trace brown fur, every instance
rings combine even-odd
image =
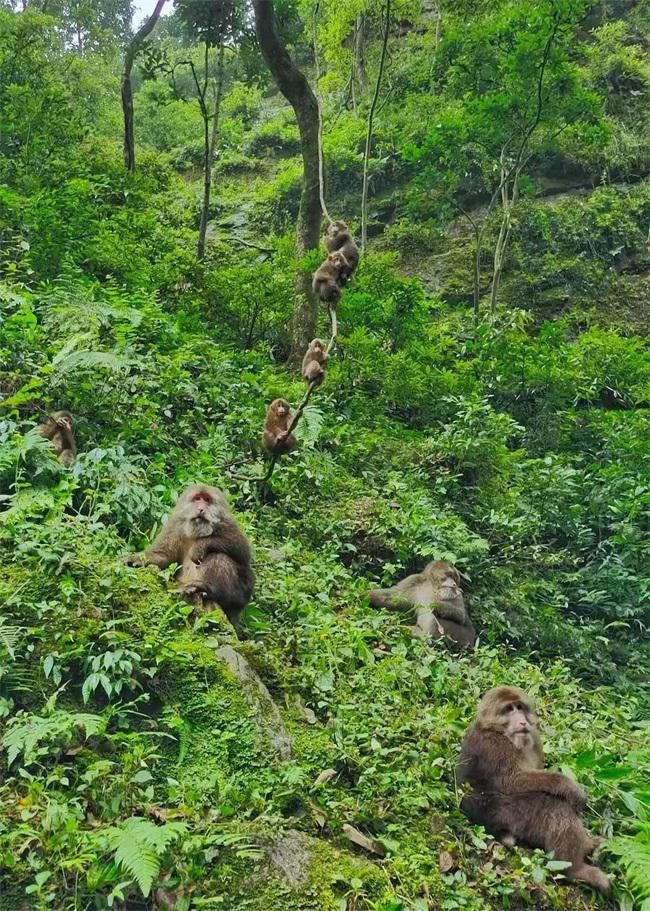
[[[262,439],[264,447],[270,452],[280,455],[290,452],[298,445],[298,441],[293,434],[287,435],[287,431],[292,417],[289,403],[285,399],[277,398],[269,405],[264,424]]]
[[[255,578],[251,565],[251,552],[248,540],[234,518],[220,489],[204,485],[192,485],[181,495],[172,512],[165,527],[150,547],[140,554],[134,554],[126,559],[127,564],[135,566],[151,564],[163,569],[176,562],[181,567],[178,578],[181,595],[185,600],[192,601],[199,596],[218,603],[239,633],[241,612],[252,596]]]
[[[345,285],[356,269],[359,261],[359,248],[354,240],[346,223],[340,219],[330,224],[324,239],[324,244],[329,253],[337,251],[344,255],[346,263],[341,272],[339,281],[340,285]]]
[[[470,784],[473,790],[462,799],[461,807],[473,824],[481,825],[509,846],[519,843],[554,852],[555,858],[572,863],[564,873],[569,879],[583,880],[606,895],[611,887],[608,879],[598,867],[585,863],[585,858],[597,847],[599,840],[591,836],[582,823],[581,816],[586,800],[584,792],[573,780],[559,773],[544,770],[542,747],[532,700],[517,687],[501,686],[489,691],[480,702],[476,719],[464,738],[457,773],[458,784]]]
[[[64,465],[69,466],[74,463],[77,453],[77,448],[73,430],[74,420],[70,412],[66,410],[56,411],[44,424],[39,425],[38,429],[42,436],[50,441],[56,455]]]
[[[451,639],[460,645],[473,647],[476,641],[476,632],[467,611],[459,584],[461,575],[453,565],[445,561],[434,561],[429,563],[421,573],[410,575],[390,588],[374,590],[366,593],[374,607],[407,612],[411,612],[415,607],[416,622],[412,629],[413,636]]]
[[[336,304],[341,298],[341,274],[347,267],[347,261],[344,255],[339,252],[329,253],[327,258],[314,273],[312,287],[314,294],[327,303]]]
[[[302,364],[302,376],[308,383],[315,382],[316,385],[320,385],[323,381],[325,377],[325,365],[329,359],[324,340],[317,338],[311,341],[304,356]]]

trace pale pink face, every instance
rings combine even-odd
[[[208,537],[223,519],[226,511],[225,502],[219,492],[212,488],[204,487],[196,487],[185,493],[179,502],[181,517],[185,525],[185,533],[187,537]]]
[[[499,711],[504,723],[504,733],[518,750],[523,750],[532,746],[534,726],[530,707],[521,700],[505,702]]]
[[[72,430],[72,417],[66,414],[64,414],[59,416],[56,420],[57,425],[63,429],[70,431]]]
[[[276,409],[277,411],[278,416],[283,417],[287,416],[287,407],[283,404],[279,404]]]

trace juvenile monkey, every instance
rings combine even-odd
[[[312,287],[314,294],[327,303],[336,304],[341,298],[341,276],[348,264],[345,256],[339,252],[328,253],[328,256],[314,273]]]
[[[37,427],[41,435],[50,441],[55,453],[62,464],[69,466],[74,463],[77,452],[77,448],[73,430],[74,420],[70,412],[66,410],[60,410],[51,415],[46,422]]]
[[[302,376],[308,383],[315,382],[316,385],[320,385],[323,381],[325,377],[325,365],[329,359],[329,355],[326,350],[325,342],[319,338],[315,338],[310,343],[303,359],[302,366]]]
[[[298,445],[298,441],[293,434],[286,435],[292,417],[289,404],[285,399],[277,398],[269,405],[264,424],[262,439],[264,447],[270,452],[280,455],[290,452]]]
[[[410,631],[417,637],[448,638],[463,646],[474,647],[477,638],[476,632],[465,606],[463,595],[459,586],[460,574],[454,566],[446,561],[431,561],[421,573],[410,575],[390,588],[373,590],[366,593],[372,606],[390,610],[410,612],[415,608],[416,622]]]
[[[356,269],[359,261],[359,248],[354,240],[346,223],[340,219],[329,224],[324,240],[325,246],[329,253],[337,251],[344,255],[346,262],[341,272],[339,281],[341,285],[345,285]]]
[[[517,687],[501,686],[488,691],[479,704],[476,719],[465,735],[456,774],[458,783],[471,785],[473,791],[462,799],[461,807],[472,823],[483,827],[509,847],[517,843],[554,852],[555,858],[572,864],[565,873],[568,878],[584,881],[604,894],[611,892],[610,880],[598,867],[586,863],[585,858],[595,850],[601,840],[589,834],[580,818],[586,802],[585,793],[573,780],[559,773],[544,770],[542,747],[533,703],[526,693]]]
[[[248,540],[233,516],[223,494],[219,489],[205,485],[192,485],[183,492],[169,517],[167,524],[150,547],[140,554],[135,554],[126,558],[127,565],[136,566],[151,564],[163,569],[176,562],[181,567],[178,576],[179,589],[183,600],[192,601],[198,596],[219,604],[238,633],[240,629],[240,615],[253,594],[255,579],[251,564],[251,552]]]

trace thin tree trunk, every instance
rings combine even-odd
[[[361,252],[365,251],[367,240],[367,206],[368,184],[368,172],[370,148],[372,139],[373,121],[380,91],[386,55],[390,23],[391,0],[386,0],[385,16],[386,16],[384,36],[374,95],[369,112],[363,166],[363,176],[361,210],[362,231],[361,240]]]
[[[121,85],[121,93],[124,127],[124,163],[126,168],[131,171],[135,171],[135,152],[133,99],[131,77],[134,62],[143,42],[153,29],[160,16],[161,12],[166,0],[158,0],[151,15],[142,25],[126,48]]]
[[[211,134],[209,140],[207,135],[208,123],[204,123],[205,130],[204,135],[205,148],[204,163],[204,188],[197,249],[197,258],[203,261],[205,254],[205,248],[210,202],[213,167],[218,133],[220,110],[223,90],[224,44],[222,40],[219,46],[217,73],[217,85],[215,103],[213,114]]]
[[[361,95],[365,94],[367,90],[367,75],[365,67],[365,36],[367,25],[366,17],[362,14],[358,14],[356,20],[356,26],[354,42],[354,58],[353,71],[357,81]]]
[[[300,258],[310,249],[318,248],[320,240],[321,212],[319,181],[319,120],[317,100],[305,76],[296,66],[287,52],[278,34],[273,0],[253,0],[257,39],[267,65],[283,95],[293,107],[300,132],[303,163],[303,182],[297,228],[297,251]],[[298,304],[294,315],[290,358],[292,362],[300,359],[315,334],[318,312],[318,303],[311,290],[311,273],[305,271],[299,275],[297,284]]]

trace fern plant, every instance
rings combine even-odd
[[[160,871],[162,857],[169,846],[187,831],[187,826],[180,822],[170,822],[160,826],[147,819],[140,817],[131,817],[123,822],[119,827],[112,827],[107,833],[110,847],[115,851],[114,861],[139,887],[144,898],[150,894],[152,886]]]
[[[630,891],[638,903],[639,911],[650,911],[650,823],[644,823],[634,836],[619,836],[612,839],[607,843],[607,850],[618,857],[626,875],[626,883]]]

